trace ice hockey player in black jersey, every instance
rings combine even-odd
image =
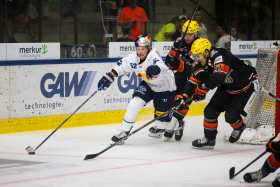
[[[185,36],[178,38],[173,44],[173,46],[168,55],[166,56],[165,63],[168,66],[173,70],[175,77],[175,81],[177,88],[175,94],[178,95],[174,98],[181,97],[181,91],[183,90],[184,86],[191,75],[191,65],[194,61],[190,54],[191,47],[193,42],[198,38],[199,25],[196,21],[192,21],[188,20],[184,24],[182,28],[182,32],[187,34]],[[183,120],[187,113],[189,109],[188,105],[190,104],[189,102],[187,105],[183,105],[177,110],[172,114],[177,120],[179,124],[179,129],[175,131],[170,130],[166,130],[160,129],[156,126],[151,127],[149,130],[150,131],[149,136],[154,137],[161,137],[164,131],[165,141],[167,141],[175,135],[175,140],[180,141],[183,135],[184,125],[185,125]],[[186,30],[188,26],[188,30]]]
[[[204,149],[213,149],[215,145],[216,141],[218,122],[218,118],[221,112],[225,112],[225,121],[230,124],[233,130],[229,138],[229,142],[234,143],[239,139],[243,131],[246,127],[241,116],[246,116],[250,107],[254,100],[259,90],[259,86],[257,78],[258,76],[254,68],[244,63],[244,61],[239,59],[231,53],[225,49],[212,47],[208,39],[202,38],[198,39],[192,44],[191,51],[196,60],[192,70],[192,75],[185,86],[182,96],[185,99],[192,96],[194,101],[203,100],[209,90],[217,89],[208,104],[204,110],[204,120],[203,124],[204,128],[204,138],[195,140],[191,143],[193,148]],[[175,101],[175,105],[180,102],[181,101]]]
[[[280,134],[278,134],[278,135],[272,138],[271,139],[266,145],[266,151],[272,153],[266,160],[263,165],[262,168],[257,171],[253,172],[249,172],[244,175],[243,177],[246,183],[247,182],[249,183],[254,182],[258,182],[263,178],[264,178],[270,174],[270,173],[274,173],[280,166]],[[272,182],[272,186],[275,187],[280,187],[280,175],[278,172],[278,175],[274,178],[276,179]]]

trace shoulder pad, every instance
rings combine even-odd
[[[212,57],[219,52],[216,50],[211,50],[210,53],[210,57]]]

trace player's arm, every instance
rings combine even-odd
[[[225,62],[222,55],[217,55],[214,59],[214,67],[213,74],[209,77],[205,83],[205,87],[203,88],[211,89],[211,90],[219,86],[220,85],[224,84],[226,77],[229,73],[230,72],[230,68],[228,64]]]
[[[128,69],[127,57],[124,58],[118,61],[116,66],[109,72],[105,73],[105,75],[99,80],[98,84],[98,88],[100,88],[101,86],[101,90],[106,90],[114,81],[114,77],[116,77],[118,76],[126,73],[126,71],[130,71],[129,67]]]

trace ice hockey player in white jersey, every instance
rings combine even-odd
[[[124,116],[122,125],[119,133],[111,138],[113,142],[118,142],[118,144],[123,144],[133,126],[136,121],[137,115],[146,104],[152,100],[155,108],[154,117],[159,116],[173,107],[176,87],[175,82],[174,74],[165,64],[156,50],[152,48],[150,36],[146,35],[140,35],[135,41],[136,51],[118,61],[117,65],[109,72],[104,75],[98,83],[98,88],[103,85],[102,89],[104,90],[108,88],[114,80],[114,77],[135,72],[137,76],[141,77],[142,80],[133,94],[132,99],[128,105]],[[155,125],[160,129],[176,130],[178,127],[177,120],[173,119],[171,115],[166,115],[155,121]]]

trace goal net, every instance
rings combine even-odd
[[[265,93],[261,91],[259,92],[250,109],[248,115],[244,118],[244,122],[247,126],[237,143],[254,144],[265,144],[269,141],[271,137],[275,136],[275,133],[279,133],[280,119],[280,104],[276,100]],[[259,76],[258,78],[260,87],[260,89],[263,88],[279,98],[280,92],[280,57],[280,53],[279,49],[259,49],[257,57],[256,70]],[[230,133],[226,135],[223,139],[228,140]]]

